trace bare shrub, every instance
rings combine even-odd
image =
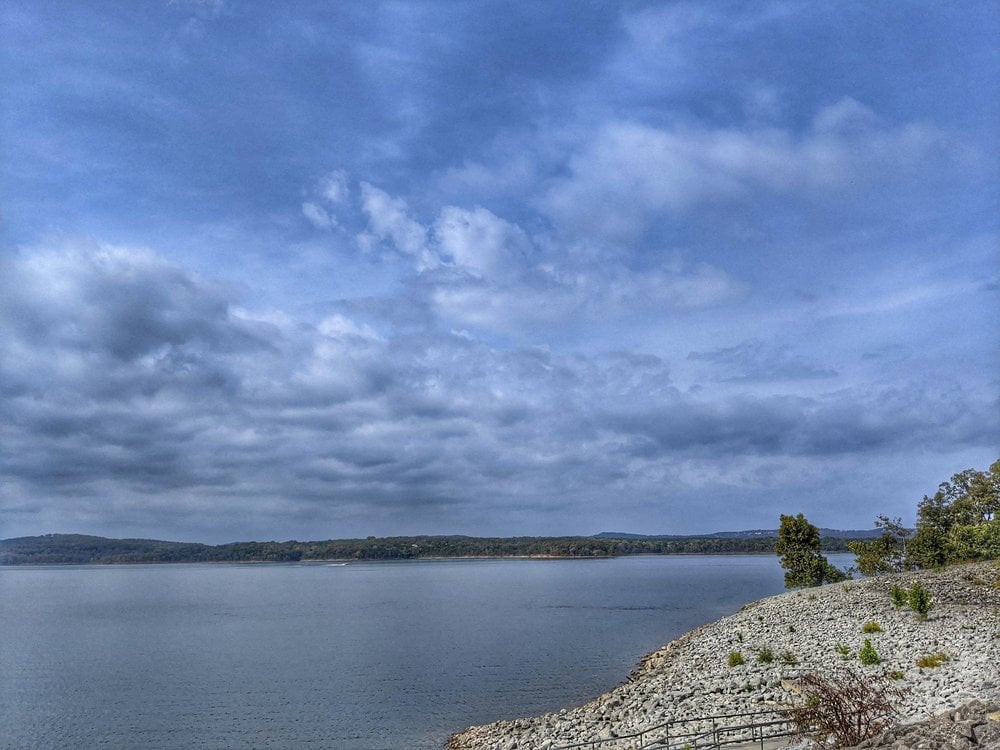
[[[783,713],[793,721],[799,733],[811,739],[821,748],[830,749],[854,746],[877,735],[895,723],[894,718],[897,712],[894,704],[904,695],[904,691],[892,684],[892,679],[888,674],[870,675],[846,669],[837,674],[827,677],[812,673],[803,676],[797,680],[803,704],[784,709]]]

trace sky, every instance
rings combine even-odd
[[[958,470],[986,467],[1000,455],[1000,45],[1000,6],[991,2],[650,2],[424,1],[6,0],[0,14],[0,537],[66,532],[217,542],[407,534],[554,535],[617,531],[662,534],[777,527],[779,513],[801,513],[818,526],[869,529],[880,512],[913,523],[917,502]]]

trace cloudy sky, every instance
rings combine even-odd
[[[912,522],[917,501],[958,469],[984,468],[1000,454],[998,256],[1000,204],[1000,7],[991,2],[550,2],[151,0],[7,0],[0,10],[0,222],[0,537],[56,532],[220,541],[425,533],[497,534],[684,533],[776,526],[778,513],[802,511],[818,525],[867,529],[880,511]]]

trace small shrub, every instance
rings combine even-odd
[[[871,666],[879,664],[881,660],[871,642],[870,639],[865,639],[864,644],[858,653],[859,659],[864,666]]]
[[[836,644],[835,649],[841,656],[844,660],[849,660],[853,652],[848,647],[841,644]]]
[[[843,590],[845,593],[849,593],[855,588],[855,584],[848,583],[844,583],[842,586]]]
[[[745,664],[745,659],[742,653],[738,651],[731,651],[728,656],[727,663],[729,667],[734,667],[739,666]]]
[[[933,599],[928,591],[922,587],[919,583],[915,583],[908,593],[908,602],[911,609],[916,612],[920,620],[926,620],[929,612],[933,606]]]
[[[864,633],[868,634],[872,634],[876,633],[883,632],[883,630],[878,622],[874,621],[869,621],[864,624],[862,629]]]
[[[905,676],[903,672],[898,670],[895,670],[888,673],[890,679],[898,681],[903,680]]]
[[[871,675],[848,670],[828,678],[815,674],[805,674],[798,682],[804,704],[782,711],[796,726],[800,734],[809,737],[821,748],[827,749],[854,746],[877,735],[895,723],[895,703],[904,696],[904,691],[893,685],[888,675]]]
[[[807,599],[810,601],[815,601],[817,598],[816,594],[811,593],[807,595]]]
[[[790,624],[788,627],[789,634],[790,633],[794,633],[796,632],[795,627],[794,625]]]
[[[950,656],[944,652],[936,652],[938,653],[923,655],[916,660],[916,665],[921,668],[935,668],[950,660]]]
[[[768,647],[764,647],[759,650],[757,656],[757,662],[763,664],[773,663],[774,657],[773,651]]]
[[[906,590],[894,583],[890,591],[890,597],[893,604],[897,609],[908,605],[909,598]]]
[[[782,652],[780,658],[782,665],[792,666],[796,665],[800,662],[790,650],[786,650]]]

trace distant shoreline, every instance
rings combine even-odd
[[[117,539],[75,534],[56,534],[0,540],[0,566],[30,565],[196,563],[219,562],[242,563],[314,563],[457,559],[595,559],[640,555],[714,554],[719,555],[774,554],[776,537],[749,531],[748,537],[733,533],[699,536],[641,537],[596,536],[588,537],[479,537],[457,536],[370,537],[363,539],[268,542],[237,542],[215,545],[145,539]],[[829,553],[848,552],[847,543],[855,537],[828,537],[823,537],[823,550]]]
[[[232,565],[319,566],[335,564],[351,565],[366,564],[402,564],[426,562],[446,562],[450,561],[467,562],[500,560],[509,561],[593,561],[645,557],[733,557],[740,556],[773,557],[775,553],[766,551],[735,552],[678,552],[580,556],[576,555],[543,555],[449,556],[375,559],[337,558],[282,561],[260,560],[211,560],[149,561],[127,561],[41,562],[9,563],[0,561],[0,568],[12,568],[140,566],[149,565]],[[826,550],[831,554],[846,554],[846,552]]]

